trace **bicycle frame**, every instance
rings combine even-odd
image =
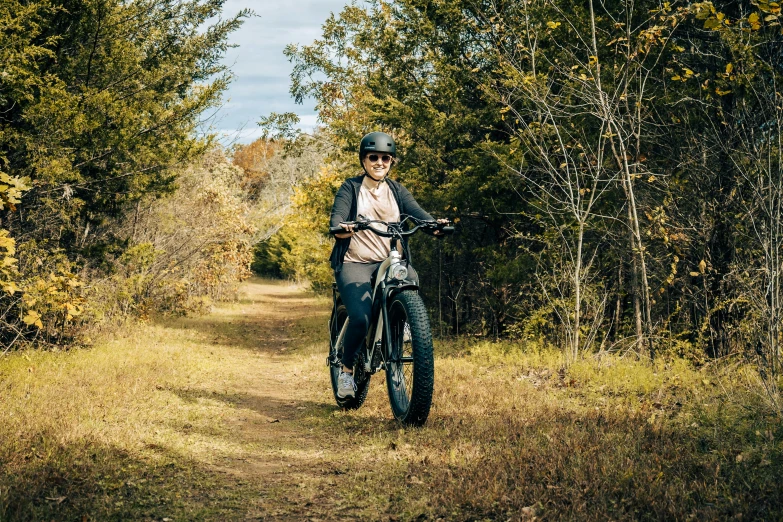
[[[402,424],[419,426],[426,422],[431,407],[434,379],[434,361],[431,331],[426,307],[418,292],[418,284],[408,279],[409,273],[410,254],[405,238],[422,229],[432,231],[433,236],[454,232],[445,221],[423,220],[407,215],[399,222],[373,221],[360,216],[357,221],[345,222],[330,228],[330,232],[341,238],[346,238],[345,231],[369,230],[376,235],[391,239],[389,255],[378,266],[371,282],[370,323],[353,369],[354,393],[341,395],[342,358],[349,318],[336,284],[333,285],[333,308],[329,325],[331,347],[327,359],[332,389],[338,406],[345,409],[360,408],[367,396],[372,375],[382,369],[386,372],[386,385],[393,414]],[[405,225],[413,222],[413,227],[405,231]],[[375,228],[373,224],[383,225],[381,229]],[[401,246],[404,256],[398,251]]]
[[[380,265],[376,273],[371,300],[372,304],[372,311],[370,324],[363,348],[365,354],[363,371],[369,374],[375,374],[381,367],[385,369],[391,355],[389,351],[391,334],[388,325],[388,308],[387,304],[396,292],[406,289],[418,290],[419,286],[408,279],[399,279],[393,276],[393,270],[403,263],[398,251],[393,246],[389,255]],[[349,323],[347,319],[337,337],[329,336],[336,340],[330,351],[330,355],[327,360],[328,365],[341,366],[342,362],[337,358],[337,348],[343,340]],[[334,325],[335,312],[342,301],[335,282],[333,288],[333,309],[330,321],[330,330],[334,332]],[[373,365],[376,354],[376,350],[380,350],[380,365]]]

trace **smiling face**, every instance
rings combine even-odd
[[[376,181],[380,181],[385,178],[391,168],[392,160],[391,156],[387,153],[371,153],[364,156],[362,163],[363,167],[370,177]],[[387,161],[383,162],[385,158]]]

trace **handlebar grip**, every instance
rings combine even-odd
[[[450,234],[454,233],[455,229],[455,227],[453,226],[446,226],[439,229],[445,234]]]
[[[330,227],[329,232],[332,235],[343,232],[347,232],[344,228],[340,226],[335,226],[337,227]]]

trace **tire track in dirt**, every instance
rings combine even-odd
[[[241,518],[278,520],[331,519],[334,512],[327,493],[336,475],[343,473],[331,463],[341,450],[337,440],[318,431],[318,419],[334,415],[338,410],[330,398],[328,375],[324,366],[313,383],[314,364],[326,356],[326,325],[329,313],[329,300],[310,296],[301,287],[269,281],[253,280],[243,285],[239,302],[218,308],[209,316],[182,321],[182,327],[202,330],[215,348],[230,347],[223,360],[224,366],[240,370],[230,399],[240,412],[231,422],[230,432],[247,450],[241,457],[216,465],[215,470],[246,483],[258,484],[258,497],[248,500],[248,508]]]

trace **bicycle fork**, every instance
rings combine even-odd
[[[338,351],[338,348],[343,341],[346,334],[349,319],[346,319],[342,327],[334,344],[331,348],[330,353],[326,360],[326,366],[343,366],[337,355]]]
[[[383,320],[382,314],[378,319],[373,340],[368,351],[365,360],[364,369],[366,373],[374,373],[383,367],[381,361],[380,352],[382,348]],[[348,325],[350,319],[346,319],[339,333],[334,345],[331,348],[329,356],[326,359],[326,366],[342,366],[342,362],[338,359],[338,348],[344,341]]]
[[[373,341],[369,346],[367,357],[365,359],[365,371],[368,373],[375,373],[382,367],[381,362],[380,352],[382,348],[383,316],[379,314],[378,320],[375,326],[375,332],[373,337]]]

